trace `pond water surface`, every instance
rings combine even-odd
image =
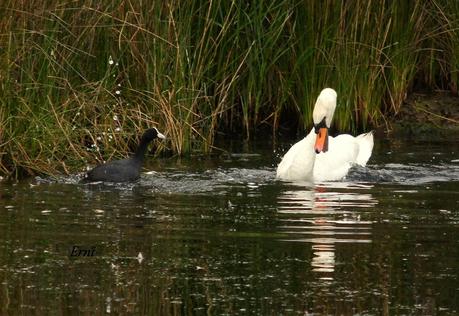
[[[172,159],[151,159],[138,183],[121,185],[101,184],[79,184],[77,176],[54,179],[37,178],[16,183],[0,182],[0,315],[16,315],[85,313],[89,315],[114,314],[193,315],[456,315],[459,310],[459,143],[443,141],[378,140],[368,167],[355,169],[345,181],[313,184],[284,182],[275,179],[275,167],[288,143],[279,145],[274,152],[271,144],[254,144],[250,146],[228,146],[229,153],[214,158]]]

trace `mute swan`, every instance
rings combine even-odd
[[[335,137],[328,136],[328,133],[336,106],[337,93],[331,88],[327,88],[322,90],[316,101],[313,112],[313,121],[314,127],[306,137],[292,146],[282,159],[277,168],[277,178],[288,180],[325,181],[335,181],[344,178],[353,164],[365,166],[371,155],[374,143],[372,132],[362,134],[356,137],[346,134]]]

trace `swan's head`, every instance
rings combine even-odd
[[[317,99],[313,111],[313,122],[316,135],[317,134],[315,146],[314,146],[316,153],[324,152],[328,151],[328,129],[330,128],[332,119],[335,111],[336,105],[337,95],[336,91],[330,88],[326,88],[322,90]]]
[[[327,126],[325,127],[330,128],[332,119],[335,111],[336,105],[337,95],[336,91],[330,88],[326,88],[322,90],[317,99],[313,111],[313,119],[314,127],[319,127],[321,124]],[[316,131],[317,134],[317,128]]]

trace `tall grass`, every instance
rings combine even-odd
[[[339,102],[335,123],[340,130],[355,130],[383,124],[387,116],[399,111],[407,95],[416,83],[428,88],[447,88],[457,94],[459,58],[459,6],[455,0],[440,0],[423,2],[362,0],[344,1],[301,1],[297,0],[255,1],[154,1],[150,4],[129,0],[115,0],[103,3],[96,1],[21,1],[5,0],[0,6],[0,174],[41,173],[72,172],[83,165],[126,155],[131,151],[142,130],[154,125],[168,134],[168,141],[160,144],[158,150],[180,154],[211,151],[217,131],[237,132],[249,138],[261,124],[270,126],[274,134],[283,121],[297,121],[299,130],[310,127],[312,106],[319,91],[328,86],[338,90]]]

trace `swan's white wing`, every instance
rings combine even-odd
[[[329,138],[329,150],[325,153],[321,153],[317,155],[314,167],[314,181],[332,181],[339,180],[346,176],[350,168],[355,164],[365,166],[372,153],[373,145],[373,134],[371,133],[362,134],[356,137],[346,134],[340,135],[334,138],[332,137]]]
[[[342,179],[348,172],[355,161],[358,154],[358,146],[355,140],[355,138],[350,135],[345,134],[334,137],[329,137],[329,150],[325,153],[316,154],[316,160],[314,168],[314,181],[333,181]]]
[[[315,153],[313,147],[315,139],[315,134],[312,129],[311,132],[303,139],[293,145],[283,157],[277,168],[277,177],[286,180],[313,180],[313,170]]]
[[[325,153],[321,153],[316,155],[313,148],[315,139],[315,134],[312,129],[307,137],[293,145],[284,156],[277,169],[277,177],[281,179],[290,180],[304,180],[327,181],[333,181],[340,180],[346,176],[350,168],[355,164],[365,166],[372,153],[373,145],[373,133],[371,132],[354,137],[348,134],[340,135],[336,137],[329,137],[329,150]]]
[[[359,145],[359,151],[358,155],[356,159],[356,164],[363,166],[365,166],[369,159],[372,153],[374,142],[373,131],[367,133],[359,135],[356,137],[356,141]]]

